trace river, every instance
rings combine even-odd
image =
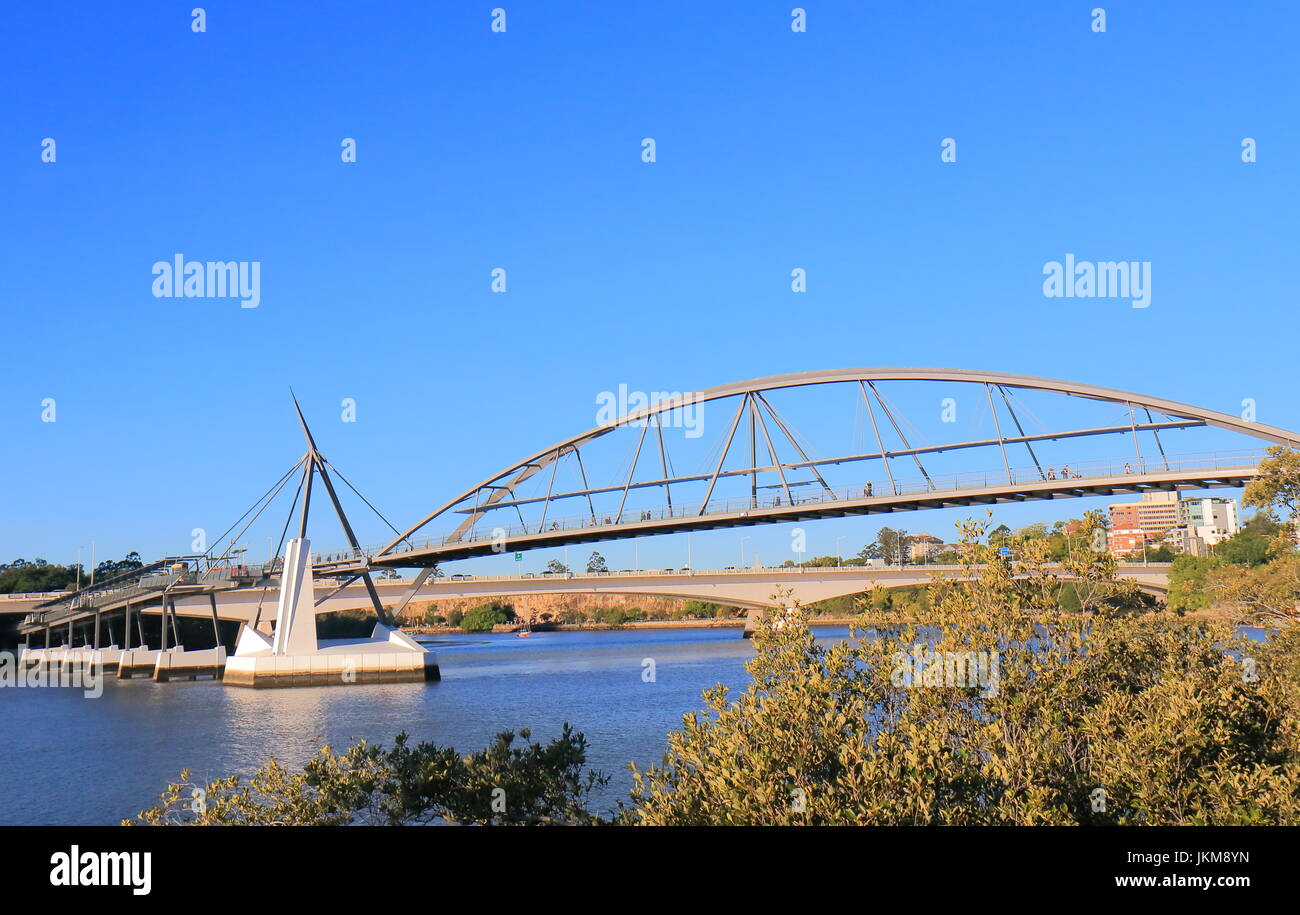
[[[357,737],[388,744],[399,731],[465,752],[485,746],[498,731],[531,728],[534,740],[554,737],[565,720],[588,737],[590,766],[613,776],[593,806],[605,811],[630,788],[629,761],[642,766],[660,761],[669,731],[679,726],[683,713],[703,707],[700,691],[719,682],[741,688],[748,680],[742,666],[754,650],[736,628],[581,632],[537,632],[525,640],[506,634],[443,636],[426,640],[438,653],[442,679],[439,683],[254,690],[231,688],[212,680],[156,684],[146,679],[118,680],[110,676],[100,697],[90,699],[77,689],[0,689],[0,720],[5,738],[0,747],[0,824],[114,824],[155,802],[161,790],[187,766],[198,780],[252,771],[273,756],[297,768],[326,743],[340,749]],[[642,679],[647,658],[654,662],[654,681]],[[843,637],[847,629],[826,629],[818,634]]]

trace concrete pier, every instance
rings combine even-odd
[[[225,647],[219,646],[214,648],[185,651],[182,647],[158,653],[152,673],[152,679],[156,682],[167,682],[173,680],[192,680],[202,678],[222,679],[227,660]]]
[[[138,676],[152,676],[157,664],[159,656],[163,654],[162,650],[142,648],[128,649],[121,652],[117,672],[118,678],[129,679]]]

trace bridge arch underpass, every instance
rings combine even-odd
[[[683,394],[629,410],[616,418],[536,452],[453,497],[386,544],[315,557],[318,572],[334,575],[362,567],[428,568],[442,562],[506,552],[718,528],[961,506],[1171,490],[1242,486],[1254,476],[1265,445],[1300,446],[1300,434],[1177,401],[1094,385],[1006,373],[934,368],[862,368],[770,376]],[[795,397],[835,401],[817,414],[833,430],[853,429],[852,441],[804,437]],[[948,403],[967,417],[965,437],[960,422],[941,422],[937,442],[912,422],[917,402],[936,417]],[[711,448],[688,470],[683,470],[692,409],[702,416]],[[926,384],[940,386],[953,396],[917,400],[908,391]],[[1184,435],[1209,432],[1215,436],[1187,451]],[[1027,399],[1036,397],[1056,422],[1044,423]],[[594,452],[623,436],[623,447],[605,447],[603,461]],[[1082,419],[1079,404],[1098,410],[1091,420]]]

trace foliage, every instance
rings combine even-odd
[[[876,540],[866,545],[858,555],[859,560],[883,559],[891,564],[905,564],[908,558],[911,540],[906,531],[893,529],[883,525],[877,533]]]
[[[1287,515],[1286,529],[1277,532],[1281,549],[1291,549],[1295,544],[1296,527],[1300,519],[1296,509],[1300,509],[1300,453],[1279,445],[1267,449],[1268,457],[1260,462],[1258,475],[1245,487],[1242,504],[1270,511],[1281,508]]]
[[[674,619],[697,619],[728,618],[736,614],[740,609],[730,605],[698,600],[688,600],[672,614]]]
[[[607,783],[607,776],[586,770],[586,737],[564,724],[561,735],[545,745],[529,740],[531,732],[522,729],[517,735],[529,743],[516,746],[514,732],[502,732],[486,749],[461,757],[454,749],[423,742],[410,745],[406,734],[399,734],[392,749],[359,741],[340,754],[327,746],[299,772],[291,772],[274,759],[246,780],[238,776],[216,779],[200,787],[186,770],[161,795],[160,803],[122,825],[412,825],[447,823],[495,825],[588,824],[598,819],[586,810],[590,791]]]
[[[75,588],[80,570],[83,585],[89,583],[89,577],[77,564],[63,565],[52,564],[41,558],[30,560],[18,558],[8,563],[0,564],[0,594],[26,593],[65,590]],[[122,560],[104,560],[95,567],[95,580],[100,581],[143,567],[138,553],[130,552]]]
[[[51,564],[40,558],[30,561],[20,558],[6,564],[0,564],[0,593],[26,593],[61,590],[73,587],[77,579],[77,565],[64,566]]]
[[[511,605],[498,602],[492,602],[472,608],[464,614],[458,625],[463,631],[472,632],[480,632],[491,631],[494,626],[513,622],[517,617]]]
[[[1060,611],[1056,575],[1042,560],[1051,551],[1020,542],[1016,561],[1006,561],[981,540],[986,524],[963,524],[963,562],[983,565],[974,581],[936,584],[934,606],[923,624],[901,624],[869,632],[855,628],[853,639],[822,647],[813,639],[803,607],[762,621],[754,639],[759,653],[748,665],[753,682],[734,699],[721,685],[706,692],[707,712],[684,716],[682,730],[672,733],[663,764],[634,774],[633,806],[623,812],[624,822],[648,824],[1183,824],[1293,823],[1300,819],[1300,738],[1297,734],[1294,639],[1280,640],[1291,652],[1242,640],[1227,625],[1119,611],[1129,587],[1114,580],[1114,562],[1078,537],[1065,562],[1081,578],[1079,614]],[[905,673],[929,645],[949,659],[985,651],[985,678],[955,677],[933,663],[909,687]],[[1245,677],[1238,658],[1256,661],[1258,677]]]
[[[546,571],[552,573],[566,573],[569,571],[567,565],[556,559],[552,559],[547,562]]]
[[[1297,596],[1300,592],[1300,557],[1294,554],[1278,558],[1266,564],[1244,568],[1239,566],[1221,565],[1210,570],[1206,582],[1206,590],[1224,605],[1234,608],[1245,617],[1274,624],[1300,622],[1300,609],[1297,604]]]
[[[1216,556],[1200,557],[1185,555],[1175,558],[1169,571],[1168,582],[1169,587],[1166,604],[1168,609],[1177,613],[1207,609],[1214,599],[1207,588],[1207,576],[1210,571],[1222,565],[1224,561]]]
[[[605,572],[609,570],[605,559],[599,552],[593,551],[588,560],[586,569],[588,573]]]
[[[599,608],[596,612],[594,620],[612,626],[619,626],[626,622],[645,618],[645,614],[638,608],[628,608],[616,606],[612,607]]]
[[[1213,549],[1213,554],[1230,563],[1243,566],[1256,566],[1267,562],[1271,554],[1277,554],[1277,537],[1282,527],[1269,512],[1261,512],[1248,521],[1238,533],[1216,545]]]

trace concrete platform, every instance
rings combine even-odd
[[[151,679],[157,682],[167,682],[173,680],[193,680],[203,677],[217,679],[221,679],[227,662],[225,647],[218,646],[210,649],[193,650],[175,649],[158,653]]]
[[[83,667],[92,667],[102,672],[116,672],[122,651],[114,645],[99,649],[88,648],[71,650],[65,658],[64,663]]]
[[[68,668],[83,668],[93,666],[102,671],[112,672],[117,670],[122,651],[114,645],[99,649],[87,648],[26,648],[19,654],[19,663],[28,666],[43,664],[55,669]]]
[[[367,684],[401,682],[432,682],[440,680],[440,672],[435,653],[431,652],[400,631],[377,624],[370,638],[321,640],[313,653],[273,655],[271,642],[266,636],[249,629],[243,632],[237,654],[227,658],[223,680],[226,685],[257,688]],[[255,647],[258,639],[265,647]]]
[[[158,657],[164,653],[160,650],[135,648],[121,652],[117,672],[118,678],[128,679],[138,676],[152,676],[157,664]]]

